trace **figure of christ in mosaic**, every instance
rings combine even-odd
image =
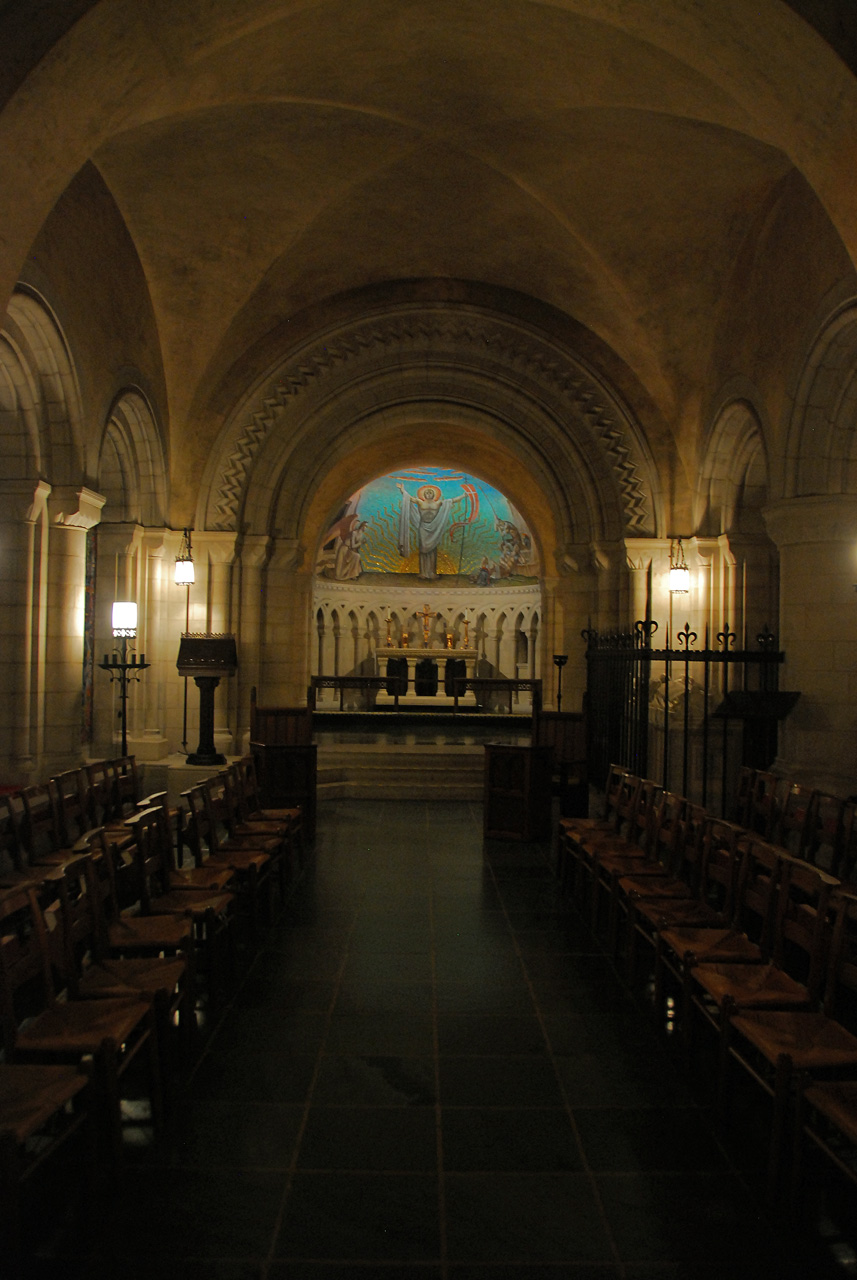
[[[463,493],[453,498],[443,498],[439,488],[431,484],[423,485],[412,496],[400,482],[397,486],[402,495],[398,531],[398,548],[401,556],[406,559],[410,552],[410,530],[415,526],[419,556],[419,579],[434,580],[437,576],[437,549],[450,524],[454,509],[466,499]]]

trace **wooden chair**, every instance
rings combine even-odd
[[[818,1107],[819,1103],[835,1115],[837,1106],[835,1091],[825,1095],[822,1086],[845,1074],[853,1079],[857,1073],[857,1027],[853,1019],[848,1027],[837,1019],[849,1009],[853,1011],[857,990],[857,900],[846,893],[834,895],[835,914],[822,1007],[803,1011],[748,1010],[731,1016],[732,1055],[772,1099],[772,1117],[767,1180],[769,1198],[777,1198],[790,1101],[796,1102],[796,1129],[805,1128],[804,1104]]]
[[[733,1017],[748,1010],[765,1009],[804,1010],[816,1006],[821,995],[829,927],[829,898],[838,881],[803,862],[786,858],[779,862],[770,941],[770,960],[761,964],[725,963],[696,965],[691,975],[695,990],[695,1007],[719,1033],[718,1097],[722,1107],[725,1102]]]
[[[177,852],[183,839],[184,815],[183,808],[174,809],[169,806],[166,792],[152,794],[137,803],[139,814],[151,809],[156,812],[162,850],[167,854],[167,886],[171,891],[189,889],[231,892],[234,882],[234,874],[229,866],[217,865],[204,861],[201,866],[177,866]]]
[[[804,855],[807,861],[821,870],[838,877],[846,844],[845,837],[845,802],[837,797],[816,790],[812,799],[807,846]]]
[[[70,847],[92,827],[85,772],[81,769],[71,769],[52,778],[56,805],[59,837],[63,845]]]
[[[0,797],[0,889],[29,884],[38,884],[42,878],[38,869],[31,869],[26,862],[19,835],[20,820],[23,811],[19,793],[16,797],[9,793],[2,793]]]
[[[292,843],[291,824],[289,819],[284,820],[260,817],[250,818],[243,796],[243,790],[237,768],[233,765],[222,772],[226,810],[226,829],[230,838],[259,840],[259,845],[271,854],[278,880],[281,905],[286,901],[292,876]]]
[[[305,824],[300,806],[281,808],[265,807],[262,802],[261,791],[254,758],[251,753],[238,760],[235,767],[239,784],[240,808],[242,819],[250,822],[259,820],[279,822],[287,822],[289,829],[289,838],[300,865],[304,864],[306,852]]]
[[[792,856],[801,860],[807,860],[812,841],[816,807],[816,790],[797,783],[787,783],[781,792],[776,809],[775,821],[771,839],[773,843],[783,848]]]
[[[840,826],[836,848],[836,858],[830,872],[839,878],[843,885],[852,888],[857,887],[857,800],[850,799],[843,804],[840,817]]]
[[[78,846],[81,852],[93,852],[90,890],[97,898],[96,910],[101,913],[104,945],[111,956],[147,956],[189,954],[193,946],[193,919],[189,916],[170,915],[160,916],[141,914],[139,906],[138,878],[132,850],[128,848],[119,849],[109,838],[104,828],[98,828],[82,840]],[[120,897],[119,882],[125,883]]]
[[[60,1063],[79,1065],[87,1056],[93,1059],[95,1084],[106,1144],[114,1162],[121,1158],[122,1140],[121,1083],[138,1057],[147,1059],[152,1122],[157,1130],[162,1122],[162,1094],[160,1057],[153,1003],[138,994],[96,1001],[78,1001],[62,998],[68,993],[67,956],[58,901],[41,903],[32,888],[10,891],[0,899],[0,977],[5,1060],[9,1062]]]
[[[607,876],[602,880],[602,867],[608,860],[621,859],[624,868],[631,862],[642,865],[649,855],[649,848],[653,835],[653,813],[662,792],[652,780],[641,779],[619,799],[619,829],[613,833],[602,833],[577,843],[583,900],[588,896],[591,928],[598,929],[602,882],[606,884]]]
[[[239,899],[246,903],[253,932],[258,933],[262,913],[270,921],[273,917],[272,884],[272,860],[270,852],[242,839],[229,837],[226,828],[226,806],[223,780],[211,778],[182,794],[190,811],[189,828],[195,865],[219,865],[232,871],[238,884]]]
[[[762,964],[769,956],[772,905],[780,852],[764,840],[742,843],[743,829],[713,818],[707,825],[705,836],[704,871],[707,893],[717,895],[720,917],[715,924],[669,925],[657,933],[655,991],[658,998],[662,997],[664,970],[671,972],[678,981],[682,997],[682,1025],[688,1047],[691,1039],[692,973],[697,964]]]
[[[112,778],[112,811],[109,818],[114,821],[121,821],[136,812],[140,789],[135,756],[123,756],[109,762]]]
[[[675,793],[661,792],[649,815],[649,821],[639,849],[635,847],[631,853],[599,850],[597,857],[598,879],[593,891],[606,894],[608,901],[608,935],[614,952],[618,943],[619,919],[627,891],[621,887],[626,881],[628,891],[633,892],[648,882],[650,889],[660,886],[663,895],[671,896],[677,882],[674,863],[687,801]],[[681,885],[685,896],[690,892],[687,885]]]
[[[611,765],[605,801],[605,813],[603,819],[561,819],[559,825],[558,876],[561,894],[570,893],[580,899],[586,886],[585,864],[591,859],[591,851],[601,841],[614,840],[622,835],[631,813],[637,812],[644,779]]]
[[[22,789],[20,793],[23,807],[23,819],[20,830],[21,845],[25,852],[28,866],[41,868],[61,866],[73,856],[71,847],[66,844],[59,817],[55,784],[50,781],[46,783],[35,784]]]
[[[193,926],[194,949],[199,959],[199,969],[206,974],[211,993],[225,986],[226,975],[234,966],[233,906],[236,896],[229,891],[185,885],[177,889],[171,888],[170,877],[172,862],[169,834],[164,832],[163,810],[155,808],[136,814],[126,823],[133,834],[133,856],[136,870],[141,918],[172,916],[191,919]]]
[[[110,761],[102,760],[90,764],[86,767],[87,785],[87,795],[89,807],[89,829],[102,827],[113,819],[114,804],[113,799],[114,782]]]
[[[738,779],[735,793],[730,811],[728,815],[729,820],[740,826],[749,827],[753,793],[757,771],[754,767],[742,766],[739,771]]]
[[[181,1060],[189,1064],[196,1023],[194,957],[193,947],[171,956],[160,955],[115,957],[110,955],[106,925],[91,856],[85,856],[66,867],[58,885],[68,959],[67,969],[70,997],[75,1000],[112,998],[139,993],[153,1002],[158,1026],[158,1039],[162,1055],[162,1079],[166,1093],[174,1073],[171,1049],[177,1028]]]
[[[779,795],[781,788],[781,780],[772,773],[760,770],[756,772],[750,800],[748,819],[745,825],[756,834],[769,841],[773,839],[779,819]]]
[[[0,1064],[0,1253],[4,1276],[9,1280],[23,1280],[27,1250],[22,1223],[22,1212],[25,1194],[34,1200],[42,1195],[35,1188],[40,1172],[63,1152],[76,1156],[75,1169],[84,1171],[84,1178],[76,1177],[67,1188],[68,1196],[77,1195],[84,1214],[91,1207],[96,1159],[93,1140],[91,1082],[91,1073],[86,1065],[4,1063]]]

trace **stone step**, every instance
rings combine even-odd
[[[351,744],[339,746],[326,746],[318,755],[318,798],[437,799],[481,801],[483,788],[483,749],[470,746],[432,746],[405,744]]]

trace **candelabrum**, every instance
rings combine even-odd
[[[553,662],[557,669],[558,675],[557,698],[557,711],[560,712],[562,705],[562,672],[564,667],[568,661],[568,655],[562,654],[553,654]]]
[[[132,681],[139,682],[141,673],[151,665],[145,661],[145,652],[138,655],[134,652],[128,653],[128,641],[136,637],[136,616],[133,626],[117,626],[115,611],[113,633],[119,647],[110,655],[105,653],[103,662],[99,664],[99,668],[109,672],[111,683],[118,682],[119,686],[120,706],[118,714],[121,724],[121,752],[123,757],[127,755],[127,709],[128,687]]]

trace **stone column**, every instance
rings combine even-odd
[[[773,504],[764,511],[767,527],[780,552],[780,647],[785,651],[785,662],[780,674],[780,689],[801,692],[796,707],[780,726],[777,771],[840,795],[852,795],[857,764],[857,601],[857,497],[849,495],[794,498]]]
[[[85,489],[53,488],[48,498],[50,526],[47,561],[44,660],[44,745],[39,766],[41,772],[49,775],[78,765],[83,759],[82,714],[86,547],[86,532],[99,522],[105,498]]]
[[[233,634],[232,585],[233,567],[235,560],[236,534],[229,532],[201,532],[196,535],[195,543],[207,568],[206,631],[212,634]],[[226,755],[235,754],[238,748],[238,738],[236,734],[237,708],[236,679],[221,679],[215,690],[214,709],[214,739],[217,752]]]
[[[176,540],[171,530],[142,530],[138,542],[138,633],[134,648],[152,665],[129,688],[129,704],[134,706],[133,727],[129,716],[128,751],[142,761],[162,759],[169,753],[166,719],[168,703],[179,687],[175,664],[178,647],[178,635],[171,637],[168,625],[171,600],[168,592],[177,590],[172,578],[177,543],[172,556],[168,551],[166,542]]]
[[[254,687],[259,688],[261,665],[264,567],[269,553],[269,540],[267,536],[255,535],[244,538],[240,553],[240,606],[237,619],[236,638],[239,657],[239,666],[236,678],[238,721],[237,747],[242,753],[249,750],[251,692]]]
[[[52,487],[44,481],[0,481],[0,561],[4,569],[0,577],[0,747],[0,780],[8,785],[34,781],[43,732],[41,713],[43,702],[43,625],[45,609],[42,593],[42,548],[47,552],[48,523],[47,503]]]
[[[310,668],[308,647],[313,581],[313,565],[305,562],[304,550],[297,539],[274,539],[266,576],[266,597],[260,682],[260,701],[273,705],[305,706]]]

